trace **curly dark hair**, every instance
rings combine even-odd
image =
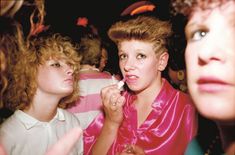
[[[178,14],[182,14],[186,16],[190,16],[193,11],[196,7],[198,7],[202,9],[209,9],[214,7],[218,5],[222,5],[222,4],[227,2],[230,1],[235,1],[233,0],[171,0],[172,13],[175,15]],[[214,3],[213,4],[213,5],[210,4]]]

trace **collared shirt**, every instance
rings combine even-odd
[[[0,141],[3,145],[9,155],[44,155],[46,151],[62,137],[68,131],[72,128],[80,126],[78,119],[72,114],[62,109],[58,108],[57,113],[53,119],[49,122],[42,122],[27,114],[20,110],[15,111],[15,113],[2,124],[0,130]],[[78,155],[83,154],[83,143],[81,137],[79,141],[75,146],[70,155]]]
[[[195,109],[188,95],[176,90],[165,80],[164,81],[161,91],[157,94],[155,99],[152,105],[152,110],[149,114],[145,121],[138,127],[137,112],[133,103],[136,97],[133,93],[127,92],[123,92],[126,99],[126,102],[123,108],[123,121],[119,128],[117,136],[112,145],[109,149],[108,155],[114,155],[118,152],[122,152],[127,144],[132,144],[137,145],[144,149],[144,150],[147,155],[155,155],[159,154],[166,155],[182,155],[185,150],[187,145],[190,141],[196,134],[197,130],[197,120],[196,116]],[[104,121],[104,116],[99,114],[84,132],[84,154],[90,154],[91,149],[98,137]]]

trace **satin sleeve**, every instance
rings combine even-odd
[[[104,121],[104,117],[103,113],[100,113],[88,127],[88,128],[85,129],[83,133],[84,152],[84,155],[88,155],[91,154],[93,145],[96,143],[97,139],[98,135],[99,137],[99,133],[100,133],[103,126]]]

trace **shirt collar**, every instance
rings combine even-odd
[[[20,110],[17,110],[15,113],[16,117],[20,118],[19,119],[25,127],[28,130],[33,127],[37,125],[35,124],[39,124],[44,123],[46,122],[42,122],[38,120],[24,112]],[[62,109],[58,108],[57,111],[57,112],[54,118],[49,122],[48,123],[55,121],[53,120],[64,121],[65,119],[65,117],[63,112]]]
[[[65,117],[62,109],[60,108],[57,109],[57,113],[56,116],[52,119],[56,119],[60,121],[65,121]]]
[[[155,99],[152,105],[152,107],[159,110],[163,110],[170,102],[172,99],[172,97],[176,95],[177,91],[171,86],[167,80],[163,78],[163,80],[162,78],[163,83],[162,87],[159,93]]]

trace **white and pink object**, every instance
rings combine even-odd
[[[122,80],[117,83],[118,89],[122,90],[126,80],[125,76]]]

